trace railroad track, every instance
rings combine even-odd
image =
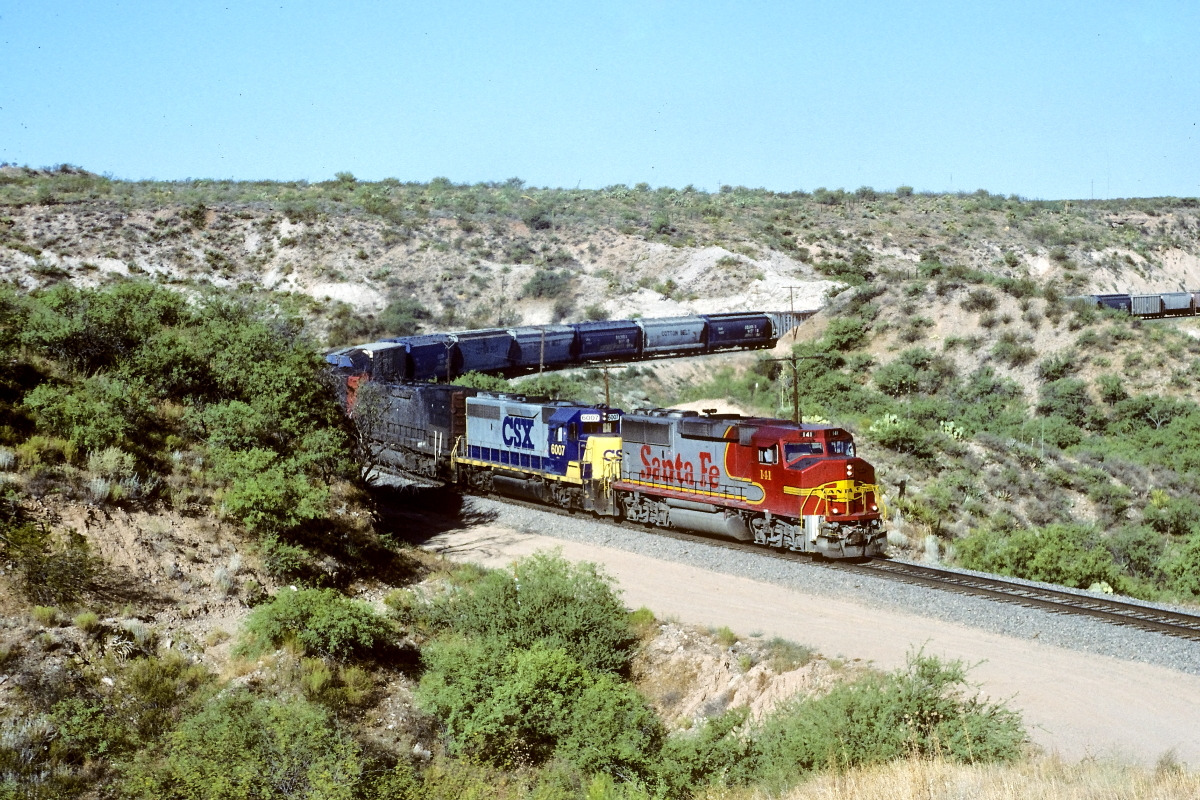
[[[806,564],[993,600],[1054,613],[1083,615],[1112,624],[1135,628],[1200,642],[1200,616],[1155,608],[1109,598],[1023,584],[997,577],[971,575],[950,570],[878,558],[857,562],[826,560],[803,554],[673,529],[662,529],[600,517],[588,516],[591,520],[652,535]],[[563,509],[502,496],[465,492],[471,496],[482,497],[532,510],[570,518],[582,516]]]
[[[1200,616],[1150,607],[1101,596],[1088,595],[1013,582],[1001,578],[972,575],[939,568],[881,559],[872,559],[863,563],[824,562],[833,568],[880,576],[906,583],[962,593],[1053,612],[1086,615],[1109,623],[1147,630],[1200,642]]]

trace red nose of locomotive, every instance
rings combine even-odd
[[[810,548],[823,555],[835,557],[868,557],[884,553],[886,537],[882,527],[879,495],[874,468],[868,461],[852,456],[836,456],[813,460],[806,464],[798,464],[799,486],[787,491],[797,495],[800,502],[797,516],[803,518]]]

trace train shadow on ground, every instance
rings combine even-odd
[[[433,487],[411,484],[407,485],[378,485],[371,489],[378,516],[378,529],[395,540],[415,546],[421,546],[440,534],[495,522],[498,517],[498,512],[480,510],[455,488],[446,486]]]

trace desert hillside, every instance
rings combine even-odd
[[[25,290],[63,280],[90,286],[121,276],[141,276],[179,287],[203,285],[290,293],[303,303],[331,345],[418,328],[472,327],[600,316],[665,315],[697,311],[817,307],[834,284],[861,281],[864,275],[913,272],[922,259],[934,258],[1001,276],[1053,285],[1063,294],[1200,288],[1200,211],[1194,199],[1144,199],[1124,201],[1037,201],[986,193],[939,195],[869,189],[779,193],[726,185],[716,194],[684,189],[614,186],[597,191],[530,187],[518,179],[486,184],[359,182],[347,173],[330,182],[126,182],[65,166],[49,172],[11,166],[0,168],[0,274]]]
[[[914,766],[912,773],[971,782],[1032,781],[1044,769],[1071,786],[1096,775],[1028,759],[1027,736],[1015,714],[975,696],[958,665],[920,656],[899,672],[852,668],[797,644],[686,628],[625,607],[604,574],[543,554],[503,571],[459,567],[410,546],[428,532],[404,509],[413,497],[371,484],[361,470],[363,441],[339,409],[320,354],[327,347],[425,330],[738,309],[822,309],[768,352],[625,364],[607,375],[613,405],[715,407],[786,416],[796,395],[806,420],[830,420],[854,432],[884,486],[893,554],[1183,604],[1200,602],[1200,323],[1194,318],[1142,322],[1071,298],[1085,292],[1200,289],[1200,207],[1188,197],[1086,202],[868,189],[778,193],[744,187],[568,190],[503,183],[304,182],[126,182],[67,166],[44,171],[0,166],[0,615],[0,797],[219,797],[223,779],[245,794],[352,798],[749,796],[854,768],[840,785],[882,786],[902,779],[902,763],[884,770],[870,764],[926,755],[949,762],[1018,761],[1014,769]],[[606,376],[587,369],[523,378],[522,390],[601,400]],[[1118,771],[1103,780],[1186,791],[1191,784],[1169,759],[1158,776]],[[450,494],[427,500],[456,527],[483,524]],[[504,389],[507,381],[473,374],[465,380]],[[804,355],[795,375],[779,359]]]

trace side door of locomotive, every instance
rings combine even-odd
[[[756,437],[752,442],[752,446],[746,454],[749,458],[753,482],[761,487],[767,498],[776,497],[781,493],[781,487],[785,478],[783,456],[780,441],[771,439],[760,439]]]

